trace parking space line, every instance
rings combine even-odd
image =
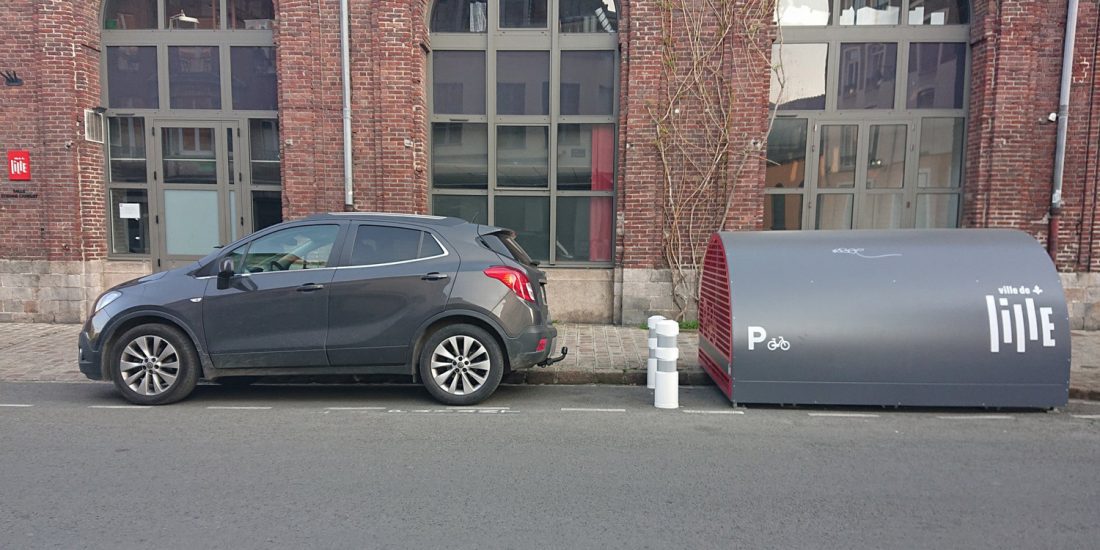
[[[478,407],[445,407],[449,410],[506,410],[510,408],[506,406],[504,407],[492,407],[486,406]]]
[[[150,406],[132,405],[93,405],[88,408],[97,409],[149,409],[154,408]]]
[[[269,406],[208,406],[207,409],[210,410],[269,410],[273,408]]]
[[[26,408],[33,407],[33,405],[31,404],[0,404],[0,408]]]
[[[387,410],[387,407],[327,407],[323,410],[332,411],[370,411]]]
[[[937,416],[936,419],[955,420],[1010,420],[1015,418],[1009,415],[951,415],[949,416]]]
[[[738,410],[692,410],[686,409],[681,411],[681,412],[689,414],[716,414],[739,415],[745,415],[744,411]]]
[[[1080,419],[1100,419],[1100,414],[1071,414],[1072,417]]]
[[[814,417],[827,417],[850,418],[878,418],[880,415],[867,413],[853,413],[831,412],[811,412],[807,416]]]
[[[569,412],[626,412],[626,409],[620,409],[598,408],[561,408],[560,411]]]

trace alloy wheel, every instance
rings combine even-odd
[[[137,394],[147,396],[155,396],[163,393],[172,387],[180,373],[180,358],[175,347],[164,338],[154,335],[143,335],[133,339],[123,350],[119,362],[119,369],[124,384]]]
[[[464,335],[457,335],[446,339],[439,343],[432,354],[430,367],[432,376],[437,386],[448,393],[455,395],[468,395],[474,393],[484,385],[488,377],[491,366],[490,356],[484,345],[475,338]]]

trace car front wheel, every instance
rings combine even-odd
[[[119,336],[111,347],[110,360],[110,372],[113,382],[124,398],[133,403],[143,405],[160,405],[178,401],[188,396],[197,384],[199,361],[190,339],[178,329],[163,324],[144,324],[130,329]]]
[[[453,324],[438,330],[429,337],[422,350],[419,363],[420,374],[426,388],[439,401],[448,405],[474,405],[489,397],[495,390],[502,379],[504,368],[503,356],[499,344],[490,334],[480,327],[466,324]]]

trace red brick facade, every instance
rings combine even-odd
[[[0,258],[8,260],[92,260],[106,257],[103,146],[83,140],[82,110],[100,105],[100,0],[7,0],[0,16],[0,70],[17,72],[26,83],[19,87],[0,86],[0,150],[29,149],[34,179],[28,184],[0,181]],[[969,227],[1016,227],[1045,242],[1056,126],[1046,115],[1057,110],[1065,0],[978,0],[972,3],[970,92],[963,225]],[[431,46],[426,24],[430,0],[350,0],[355,210],[428,212],[426,67]],[[321,211],[344,210],[338,0],[275,0],[285,218]],[[621,82],[618,172],[617,267],[652,268],[661,266],[658,210],[661,175],[653,143],[654,128],[647,108],[663,100],[661,3],[654,0],[620,1]],[[1098,17],[1097,0],[1081,0],[1078,26],[1058,262],[1062,271],[1100,271],[1100,244],[1095,237],[1098,219],[1097,186],[1100,181],[1100,89],[1096,82]],[[748,142],[764,139],[769,71],[766,59],[745,54],[773,37],[769,18],[759,36],[735,36],[728,50],[730,79],[758,92],[738,95],[734,133]],[[730,229],[757,229],[763,225],[763,164],[742,173],[727,224]]]

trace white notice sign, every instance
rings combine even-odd
[[[119,217],[122,219],[140,219],[141,215],[140,203],[119,203]]]

